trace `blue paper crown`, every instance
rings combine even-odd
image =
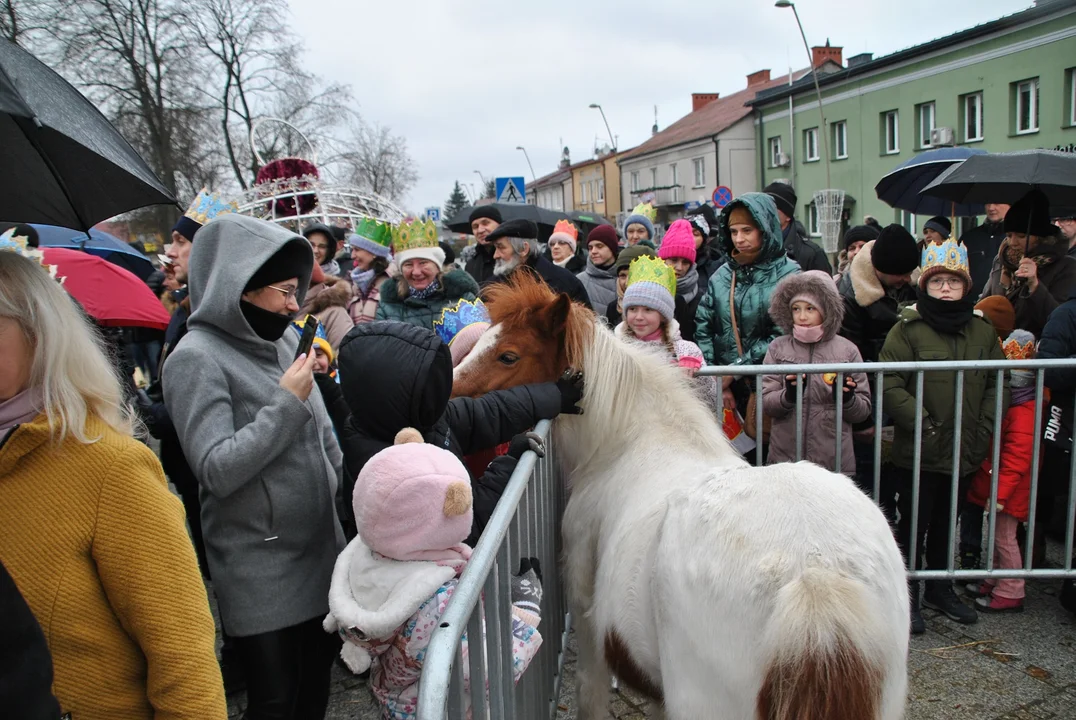
[[[968,272],[969,264],[968,252],[966,246],[952,239],[948,239],[939,245],[928,243],[921,253],[921,268],[925,269],[929,267],[939,266],[949,271],[960,272]]]
[[[483,302],[479,299],[474,301],[469,301],[461,298],[454,306],[443,308],[440,318],[434,321],[433,326],[443,343],[450,346],[456,335],[466,327],[479,323],[490,323],[490,317]]]

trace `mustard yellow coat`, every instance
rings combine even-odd
[[[169,492],[159,462],[148,448],[93,418],[87,422],[88,435],[102,439],[87,446],[70,437],[57,446],[52,443],[45,415],[17,428],[0,447],[0,556],[44,631],[53,658],[55,673],[53,690],[64,712],[79,720],[224,720],[227,716],[223,685],[214,652],[214,625],[179,500]]]

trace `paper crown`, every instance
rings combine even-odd
[[[574,240],[578,240],[578,229],[568,220],[560,219],[555,225],[552,234],[562,233],[568,235]]]
[[[49,275],[53,279],[62,285],[65,278],[57,275],[57,267],[46,263],[43,252],[38,248],[28,246],[28,239],[24,236],[18,236],[14,235],[15,228],[13,227],[3,233],[0,237],[0,251],[13,252],[29,259],[42,267]]]
[[[640,203],[632,210],[631,215],[639,215],[647,218],[652,223],[656,221],[657,217],[657,211],[655,207],[648,202],[644,203]]]
[[[355,234],[359,236],[386,248],[391,246],[393,238],[393,231],[390,225],[372,218],[364,217],[355,230]]]
[[[629,273],[626,287],[630,287],[634,284],[640,282],[653,282],[663,287],[669,292],[671,296],[675,297],[677,288],[676,276],[672,268],[659,258],[643,255],[632,261],[629,267]]]
[[[969,268],[968,252],[964,245],[950,239],[940,244],[929,243],[922,252],[920,266],[923,270],[930,268],[941,268],[941,271],[946,271],[958,274],[969,274]]]
[[[393,230],[393,239],[394,249],[397,254],[409,250],[433,248],[438,248],[438,234],[436,224],[428,219],[411,219],[404,221]]]
[[[443,309],[439,318],[434,321],[433,328],[437,333],[444,344],[450,346],[455,337],[466,327],[479,323],[491,323],[490,317],[484,303],[479,299],[471,301],[462,298],[453,306],[448,306]]]
[[[183,215],[203,226],[220,215],[239,211],[236,201],[224,201],[218,192],[210,193],[207,187],[203,187]]]

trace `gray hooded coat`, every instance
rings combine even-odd
[[[277,384],[293,361],[299,336],[290,330],[274,343],[257,337],[241,312],[239,302],[246,283],[267,260],[288,242],[307,243],[300,236],[266,222],[233,214],[216,219],[199,230],[189,261],[191,312],[187,334],[166,361],[163,373],[179,380],[165,384],[165,398],[185,455],[200,485],[201,515],[207,555],[224,627],[238,638],[282,629],[328,613],[328,592],[335,560],[345,543],[333,503],[341,475],[342,457],[328,413],[316,388],[305,403]],[[308,263],[296,269],[300,306],[308,289],[313,260],[307,244]]]

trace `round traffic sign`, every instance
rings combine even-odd
[[[712,199],[715,206],[720,209],[726,206],[733,198],[732,191],[726,186],[718,186],[713,192]]]

